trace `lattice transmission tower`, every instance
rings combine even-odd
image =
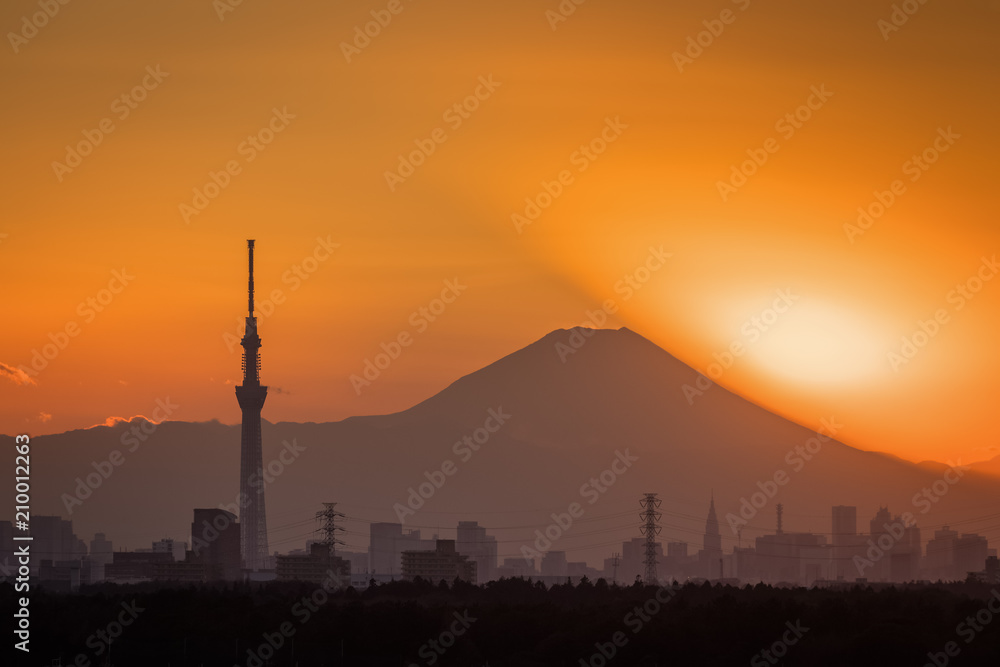
[[[315,514],[316,519],[320,522],[320,527],[316,531],[323,535],[321,542],[329,547],[329,553],[331,557],[335,555],[336,545],[344,546],[345,543],[337,537],[337,534],[345,530],[343,526],[339,525],[339,521],[345,518],[345,515],[335,509],[336,503],[323,503],[324,509]]]
[[[646,493],[640,503],[644,511],[639,516],[643,521],[641,532],[646,538],[644,559],[645,569],[644,581],[646,585],[657,585],[656,538],[661,529],[658,523],[662,515],[658,510],[661,502],[656,493]]]

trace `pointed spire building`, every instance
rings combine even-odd
[[[710,502],[703,542],[703,547],[706,552],[710,551],[715,552],[721,555],[722,551],[719,525],[714,504],[714,491],[713,491]]]
[[[714,503],[714,490],[710,502],[703,541],[703,548],[698,555],[704,577],[711,579],[722,578],[722,555],[721,536]]]

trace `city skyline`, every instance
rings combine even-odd
[[[526,577],[556,585],[564,580],[599,579],[628,584],[640,579],[648,585],[661,581],[698,582],[709,581],[821,586],[843,584],[962,580],[971,575],[998,577],[996,548],[990,548],[985,537],[944,526],[925,526],[925,541],[915,517],[907,513],[893,516],[886,506],[872,513],[869,532],[859,531],[855,506],[832,506],[830,532],[783,531],[781,504],[776,507],[774,531],[724,550],[711,498],[700,550],[695,539],[676,539],[676,528],[651,542],[639,536],[641,526],[635,525],[636,536],[621,544],[620,558],[610,553],[597,564],[569,559],[563,549],[547,549],[533,558],[498,551],[498,540],[476,521],[458,520],[454,528],[425,537],[421,529],[390,522],[369,522],[368,544],[340,549],[338,556],[343,567],[344,585],[367,587],[372,581],[382,583],[421,577],[437,583],[441,567],[454,567],[458,562],[440,558],[443,542],[447,553],[459,553],[472,568],[455,570],[445,581],[460,577],[476,585],[506,577]],[[166,537],[145,548],[113,551],[114,536],[98,532],[90,543],[72,533],[72,521],[57,517],[36,517],[36,577],[71,590],[106,579],[126,583],[148,580],[170,581],[239,580],[252,570],[240,565],[240,532],[235,515],[219,509],[195,509],[188,541]],[[340,524],[332,530],[330,522],[311,533],[314,537],[275,552],[278,578],[324,580],[328,566],[307,567],[318,546],[326,548],[318,563],[334,557],[330,535],[341,530],[355,542],[359,532],[343,529],[344,522],[355,524],[359,519],[338,513]],[[0,522],[0,542],[6,543],[12,528],[9,522]],[[11,550],[0,554],[0,566],[8,576]],[[424,563],[406,554],[425,554],[432,559]],[[647,556],[654,554],[652,580]],[[322,510],[315,518],[330,518]]]
[[[11,110],[10,160],[2,174],[11,187],[0,271],[20,324],[0,333],[3,432],[55,433],[151,412],[157,398],[176,397],[186,408],[172,419],[238,421],[238,413],[218,388],[235,386],[243,314],[231,298],[242,263],[227,251],[234,238],[269,238],[269,255],[257,278],[270,289],[257,302],[273,353],[269,414],[278,421],[326,421],[405,410],[480,366],[553,330],[581,324],[630,327],[703,373],[737,341],[747,348],[717,382],[802,424],[824,411],[843,416],[845,442],[912,460],[990,459],[1000,432],[987,400],[1000,373],[1000,353],[992,342],[1000,300],[992,278],[1000,237],[989,216],[989,168],[998,133],[991,115],[996,7],[984,2],[953,9],[924,6],[900,27],[891,22],[892,9],[859,0],[794,11],[740,0],[728,25],[701,7],[639,3],[633,13],[595,4],[554,22],[528,1],[469,12],[447,5],[408,7],[358,54],[341,52],[372,16],[366,8],[310,5],[311,21],[285,22],[279,8],[247,8],[222,14],[188,1],[152,22],[140,12],[102,16],[64,11],[1,63],[18,100],[51,90],[34,105]],[[403,332],[415,341],[360,394],[350,379]],[[251,68],[259,86],[205,85],[205,56],[220,81]],[[70,173],[52,171],[78,144],[104,138]],[[423,315],[447,289],[457,281],[460,296],[432,319]],[[385,181],[413,152],[421,162],[402,183]],[[165,365],[148,348],[181,345],[188,354]],[[52,61],[78,64],[82,85],[71,87]],[[486,25],[520,36],[513,55],[508,40],[482,34]],[[767,325],[780,290],[794,305]],[[30,6],[8,8],[6,25],[19,26]],[[258,52],[262,32],[269,33],[267,59]],[[337,351],[328,349],[327,330],[337,330]],[[435,48],[411,49],[414,34]],[[193,216],[178,209],[207,204]]]

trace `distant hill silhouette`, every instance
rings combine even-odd
[[[1000,454],[992,459],[974,464],[972,467],[975,471],[982,473],[1000,477]]]
[[[814,437],[820,421],[805,427],[784,419],[716,385],[689,405],[681,388],[697,379],[698,373],[640,335],[623,330],[559,330],[459,380],[436,395],[400,413],[352,418],[333,423],[264,423],[264,462],[277,460],[286,440],[306,449],[266,488],[271,551],[302,548],[312,515],[322,502],[336,501],[350,517],[396,522],[393,503],[406,503],[409,489],[426,481],[424,472],[439,470],[448,458],[458,469],[405,525],[421,528],[427,538],[439,528],[453,530],[458,520],[477,520],[500,540],[500,556],[518,556],[520,544],[531,541],[534,529],[551,524],[550,514],[579,501],[586,515],[552,547],[597,566],[625,539],[638,537],[638,501],[644,492],[658,492],[663,500],[662,541],[687,541],[693,553],[700,545],[711,490],[714,494],[726,552],[737,541],[724,518],[782,469],[789,479],[742,532],[744,546],[763,531],[773,532],[775,503],[785,503],[784,530],[830,533],[832,504],[858,505],[859,530],[864,533],[880,504],[895,514],[914,512],[927,540],[938,526],[949,523],[962,532],[983,532],[995,545],[1000,536],[994,520],[972,521],[990,514],[1000,498],[998,480],[970,471],[923,515],[911,498],[942,476],[943,468],[909,463],[892,456],[857,450],[832,439],[797,472],[785,456]],[[89,540],[96,531],[106,532],[118,546],[138,547],[165,536],[188,540],[192,508],[234,503],[238,489],[240,425],[166,422],[132,453],[119,440],[135,422],[35,438],[32,454],[33,514],[60,514],[73,520],[77,534]],[[117,448],[125,461],[69,517],[61,498]],[[600,474],[625,450],[639,459],[590,506],[580,487]],[[453,444],[484,426],[493,409],[511,416],[466,462],[453,450]],[[348,543],[367,545],[367,524],[349,523]],[[12,476],[13,456],[0,457],[0,474]],[[582,340],[586,341],[571,355],[565,351]],[[234,397],[232,419],[239,418]]]

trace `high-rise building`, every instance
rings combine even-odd
[[[174,560],[179,561],[184,560],[184,555],[187,551],[187,542],[177,542],[168,536],[163,539],[153,543],[153,551],[165,551],[174,555]]]
[[[822,535],[806,533],[784,532],[780,534],[770,534],[757,537],[755,541],[754,568],[754,575],[766,581],[779,582],[790,582],[808,585],[818,579],[825,579],[829,577],[829,571],[817,566],[824,562],[829,563],[830,554],[826,548],[826,538]],[[744,567],[741,576],[749,576],[748,568]]]
[[[832,546],[833,574],[836,579],[852,580],[856,578],[856,569],[851,558],[855,555],[857,548],[857,508],[853,506],[841,506],[832,506]]]
[[[113,546],[111,541],[106,539],[104,533],[96,533],[90,544],[90,551],[91,573],[90,578],[91,582],[97,582],[104,579],[104,574],[105,566],[113,562]]]
[[[151,544],[151,552],[164,552],[171,553],[175,561],[179,562],[184,560],[187,549],[187,542],[177,542],[170,538],[164,538]],[[143,551],[143,549],[137,549],[136,551]]]
[[[31,569],[33,574],[38,574],[42,560],[49,560],[53,563],[66,562],[83,558],[87,553],[86,544],[73,533],[72,521],[63,519],[58,516],[39,516],[33,516],[30,525],[30,532],[33,539],[32,548]]]
[[[191,530],[192,538],[192,548],[190,562],[202,564],[204,576],[207,580],[239,580],[241,576],[241,524],[237,523],[235,514],[215,507],[210,509],[195,509]]]
[[[978,572],[983,570],[988,556],[988,545],[986,537],[976,534],[962,534],[960,538],[954,541],[954,560],[957,579],[964,579],[970,572]]]
[[[901,516],[892,517],[887,507],[880,507],[874,518],[869,523],[869,540],[883,551],[883,555],[873,561],[865,572],[865,578],[874,581],[886,582],[891,581],[909,581],[916,578],[922,551],[919,528],[914,525],[907,525]]]
[[[857,508],[854,506],[834,506],[832,509],[832,545],[838,545],[848,542],[847,537],[852,537],[857,535]]]
[[[403,552],[401,560],[403,578],[412,579],[419,577],[435,583],[442,581],[452,583],[456,578],[473,584],[477,584],[476,564],[456,551],[454,540],[437,540],[434,551],[418,550],[408,550]]]
[[[411,530],[404,533],[402,524],[396,523],[378,522],[370,524],[369,565],[369,569],[374,578],[380,580],[388,580],[399,576],[401,572],[401,562],[402,552],[408,550],[433,551],[436,547],[435,539],[426,540],[421,538],[420,530]]]
[[[568,566],[565,551],[548,551],[543,555],[540,566],[541,576],[556,577],[568,576]]]
[[[934,537],[927,542],[925,565],[927,576],[932,579],[950,580],[954,578],[954,543],[958,538],[958,532],[950,529],[948,525],[934,532]]]
[[[347,560],[334,554],[331,545],[323,543],[314,543],[310,545],[309,554],[279,555],[276,560],[276,579],[281,580],[306,581],[324,585],[328,588],[349,586],[351,582],[351,563]]]
[[[628,584],[632,584],[637,576],[642,578],[645,571],[645,555],[646,539],[642,537],[636,537],[622,543],[621,560],[617,575],[618,581]],[[656,558],[658,562],[663,562],[664,558],[662,542],[655,542]]]
[[[476,521],[459,521],[457,528],[457,549],[459,553],[467,556],[477,564],[477,579],[481,584],[496,578],[497,560],[497,542],[494,536],[487,535],[485,527],[480,527]]]
[[[887,532],[888,528],[886,526],[892,523],[892,517],[887,507],[882,507],[880,506],[874,518],[869,521],[869,534],[875,536]]]
[[[252,571],[267,569],[269,564],[263,473],[261,425],[261,411],[267,395],[267,387],[260,384],[260,362],[259,351],[261,340],[257,332],[257,320],[254,314],[254,295],[253,264],[254,240],[248,240],[249,264],[248,303],[248,315],[245,319],[246,327],[241,344],[244,349],[243,360],[243,384],[236,387],[236,394],[242,413],[240,482],[240,514],[241,554],[244,567]]]
[[[989,553],[988,544],[985,537],[975,534],[961,534],[945,526],[934,533],[934,538],[928,541],[926,555],[926,575],[933,580],[955,581],[965,579],[970,572],[979,572],[983,570]]]

